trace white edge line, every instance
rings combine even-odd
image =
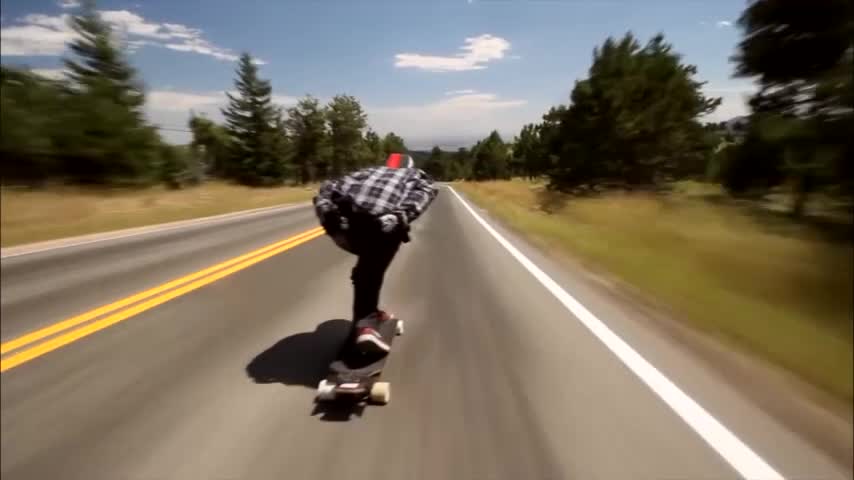
[[[51,245],[41,248],[14,253],[0,254],[0,258],[4,259],[46,252],[96,243],[129,238],[149,234],[155,234],[169,231],[225,221],[238,218],[249,218],[262,215],[276,210],[286,211],[304,207],[310,205],[310,201],[296,204],[292,204],[281,206],[263,207],[259,209],[236,212],[166,223],[136,227],[128,230],[140,229],[143,231],[135,231],[123,234],[112,235],[108,232],[102,232],[103,237],[75,242],[69,239],[72,243],[61,243],[57,245]],[[18,245],[6,248],[11,249],[23,249],[28,245]],[[63,239],[47,240],[47,242],[62,242]]]
[[[774,469],[709,413],[645,359],[574,298],[485,221],[452,187],[447,186],[472,216],[519,262],[586,327],[615,355],[721,456],[731,466],[747,480],[785,480],[783,476]]]

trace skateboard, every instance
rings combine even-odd
[[[335,360],[330,364],[327,376],[319,382],[316,395],[316,401],[328,401],[340,399],[348,399],[357,401],[368,400],[374,403],[385,405],[390,401],[390,383],[378,381],[380,375],[390,353],[378,354],[364,354],[358,351],[351,343],[344,346]],[[384,341],[391,346],[395,337],[404,333],[404,322],[393,316],[390,320],[383,322],[378,330]]]

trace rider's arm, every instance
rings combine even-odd
[[[332,201],[332,196],[340,180],[334,179],[332,180],[328,180],[323,182],[317,194],[313,199],[313,203],[316,215],[322,225],[323,223],[324,225],[330,214],[337,213],[337,206]]]
[[[404,198],[398,206],[397,211],[404,217],[403,219],[407,225],[418,218],[429,206],[438,194],[438,190],[434,185],[432,180],[424,171],[417,169],[415,174],[411,178],[407,180],[407,192]]]

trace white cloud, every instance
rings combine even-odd
[[[519,99],[501,99],[496,95],[488,93],[463,93],[426,104],[380,107],[365,106],[368,116],[368,122],[375,131],[382,132],[393,131],[404,138],[409,146],[416,148],[427,148],[436,143],[452,143],[466,146],[487,135],[494,129],[506,137],[512,138],[524,123],[538,121],[544,110],[542,106],[529,105],[527,101]]]
[[[716,26],[719,28],[723,28],[730,27],[733,25],[731,21],[723,20],[716,22]]]
[[[132,53],[144,46],[161,46],[174,51],[189,52],[210,56],[220,60],[233,61],[239,57],[229,49],[216,46],[204,38],[202,30],[175,23],[159,23],[147,20],[138,14],[127,10],[106,10],[99,12],[104,20],[110,23],[118,37],[124,41]],[[40,14],[31,14],[20,19],[18,24],[0,29],[0,47],[5,55],[16,56],[58,56],[64,52],[68,43],[72,41],[76,35],[68,24],[69,14],[51,16]],[[262,60],[256,59],[256,64],[267,64]]]
[[[81,2],[77,0],[60,0],[57,2],[60,7],[64,9],[71,9],[76,8],[81,6]]]
[[[708,121],[717,122],[727,120],[737,116],[746,115],[749,113],[749,96],[753,94],[758,90],[756,86],[747,84],[748,85],[716,86],[708,86],[703,88],[703,92],[706,96],[715,97],[719,97],[723,100],[715,111],[701,118],[702,121]]]
[[[217,46],[202,37],[202,30],[175,23],[157,23],[148,21],[136,13],[126,10],[101,11],[101,16],[126,37],[141,37],[152,40],[135,40],[135,46],[152,45],[162,46],[174,51],[189,52],[211,56],[220,60],[235,61],[239,57],[234,52]]]
[[[159,24],[146,21],[143,17],[127,10],[112,10],[100,12],[102,18],[113,26],[116,31],[129,36],[140,36],[149,38],[164,39],[172,38],[171,34],[165,30],[163,26]]]
[[[146,46],[158,46],[158,44],[154,42],[147,40],[126,40],[125,43],[129,53],[134,53],[139,50],[139,48]]]
[[[26,24],[36,25],[54,30],[59,30],[66,29],[72,31],[68,25],[68,19],[71,17],[67,14],[63,14],[58,16],[50,16],[42,14],[30,14],[23,17],[21,20]]]
[[[172,38],[188,38],[186,39],[194,38],[201,34],[201,30],[190,28],[180,24],[163,23],[161,27],[170,33]]]
[[[66,70],[62,68],[57,68],[53,69],[49,68],[37,68],[35,69],[31,69],[31,72],[49,79],[55,80],[59,80],[63,79],[66,72]]]
[[[459,90],[449,91],[444,94],[447,95],[452,96],[457,95],[461,95],[472,94],[476,93],[476,90],[468,89],[462,89],[464,90]]]
[[[163,112],[181,112],[189,114],[190,109],[198,109],[205,110],[225,103],[226,96],[222,93],[198,93],[182,92],[162,90],[158,91],[156,90],[148,93],[146,106],[149,110]]]
[[[197,54],[208,55],[221,60],[234,61],[238,59],[239,56],[228,50],[217,47],[213,45],[209,42],[201,38],[187,39],[179,43],[168,43],[163,45],[165,48],[177,51],[199,53]]]
[[[430,71],[439,72],[476,70],[485,69],[488,62],[504,58],[506,51],[510,49],[510,44],[506,39],[488,34],[478,36],[465,39],[465,45],[461,47],[462,52],[452,56],[425,55],[416,53],[400,53],[395,55],[395,66],[401,68],[413,68]]]
[[[4,55],[12,56],[39,55],[55,56],[61,54],[65,49],[66,44],[76,36],[67,23],[68,14],[53,17],[37,14],[24,16],[22,24],[0,28],[0,48]]]

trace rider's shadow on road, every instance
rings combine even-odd
[[[256,383],[281,383],[287,385],[297,385],[315,389],[321,379],[325,377],[328,367],[346,338],[351,328],[351,321],[342,319],[332,319],[320,323],[313,332],[299,333],[286,337],[255,357],[246,367],[246,373]]]

